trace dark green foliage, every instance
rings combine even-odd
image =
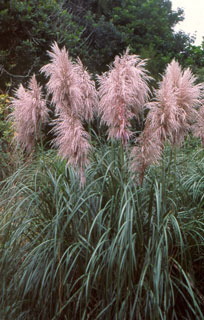
[[[0,34],[1,38],[0,59],[0,63],[2,67],[1,80],[0,85],[5,91],[5,86],[9,88],[14,84],[16,87],[17,81],[21,82],[31,76],[33,72],[38,72],[41,66],[48,60],[46,52],[54,40],[58,41],[61,45],[66,44],[71,54],[75,56],[78,54],[77,47],[79,47],[81,27],[74,23],[70,13],[63,8],[62,1],[48,0],[33,1],[3,0],[0,6]]]
[[[8,107],[10,102],[10,97],[6,94],[0,94],[0,156],[0,181],[6,178],[12,171],[16,165],[11,161],[14,160],[12,153],[13,149],[12,144],[13,131],[11,121],[8,121],[9,111]]]
[[[3,91],[16,87],[19,82],[26,81],[33,72],[37,73],[42,65],[47,63],[47,57],[46,52],[53,41],[57,41],[60,46],[65,45],[72,57],[79,56],[91,72],[98,73],[107,70],[107,65],[112,62],[116,54],[122,53],[129,46],[132,52],[138,54],[143,58],[151,58],[148,67],[154,77],[162,73],[166,64],[174,57],[178,58],[183,64],[189,64],[194,53],[190,48],[192,40],[189,36],[181,32],[175,33],[172,28],[183,19],[183,10],[172,11],[170,0],[125,0],[110,1],[92,0],[65,0],[45,0],[36,1],[2,0],[0,6],[0,35],[1,39],[0,56],[1,73],[0,84]]]
[[[203,77],[204,71],[204,41],[203,44],[201,46],[197,46],[190,44],[190,45],[186,47],[185,51],[178,55],[178,58],[182,64],[186,66],[187,67],[188,65],[197,76],[199,82],[204,82],[204,75]]]
[[[184,33],[175,33],[173,29],[178,22],[183,20],[183,12],[180,8],[178,11],[173,11],[171,7],[171,1],[162,0],[140,1],[130,0],[124,1],[120,0],[116,1],[101,1],[97,0],[83,1],[77,1],[67,0],[66,5],[68,9],[70,8],[73,15],[73,19],[85,28],[82,37],[88,46],[89,59],[87,61],[87,65],[94,71],[100,72],[106,70],[106,66],[111,62],[116,54],[121,53],[129,46],[134,53],[139,54],[144,58],[150,58],[149,69],[155,77],[163,71],[164,67],[173,57],[177,57],[179,53],[184,51],[186,46],[190,44],[192,40]]]

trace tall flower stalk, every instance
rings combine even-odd
[[[33,75],[29,82],[28,89],[25,89],[22,84],[18,88],[15,93],[15,97],[11,100],[11,106],[13,110],[11,114],[11,118],[13,122],[14,133],[14,138],[19,145],[21,145],[22,149],[30,153],[33,149],[37,140],[40,138],[41,130],[41,124],[48,120],[48,109],[46,105],[46,101],[42,98],[42,90],[37,81],[35,75]]]
[[[99,113],[101,116],[101,121],[107,125],[109,129],[109,138],[120,139],[125,145],[131,136],[130,122],[134,117],[138,117],[141,110],[148,98],[149,92],[148,82],[151,78],[148,74],[146,68],[145,70],[146,60],[141,59],[136,55],[130,55],[128,50],[128,48],[123,56],[116,56],[114,61],[109,70],[100,76],[98,76],[99,86],[99,96],[100,100],[99,105]]]
[[[55,120],[55,125],[54,129],[56,136],[54,143],[58,148],[59,155],[63,158],[67,160],[67,164],[70,164],[76,168],[80,176],[82,185],[85,181],[84,170],[88,163],[88,154],[91,148],[89,141],[89,136],[83,127],[83,121],[90,121],[93,117],[93,110],[97,103],[97,95],[94,82],[91,79],[91,77],[79,59],[74,63],[70,58],[68,52],[65,47],[61,49],[58,46],[56,42],[52,46],[52,51],[48,53],[51,59],[50,63],[42,67],[41,71],[49,78],[47,85],[48,93],[52,94],[52,102],[56,107],[56,112],[58,116],[57,120]]]
[[[183,141],[190,128],[191,124],[197,116],[196,106],[200,104],[202,84],[195,84],[196,79],[189,68],[183,71],[178,63],[174,59],[167,67],[165,72],[159,85],[159,89],[155,90],[155,98],[153,102],[148,103],[149,111],[146,120],[146,124],[143,132],[137,140],[137,144],[133,149],[131,154],[132,160],[133,158],[131,167],[133,171],[139,172],[140,176],[140,182],[142,182],[146,168],[151,164],[157,163],[161,157],[163,148],[165,142],[169,141],[172,146],[179,146]]]

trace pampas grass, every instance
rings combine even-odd
[[[67,160],[67,165],[72,165],[76,169],[80,176],[81,185],[84,185],[85,181],[85,177],[84,172],[86,167],[89,163],[88,156],[91,146],[88,141],[90,137],[88,133],[84,129],[79,119],[75,117],[71,117],[67,114],[61,114],[57,120],[54,129],[56,136],[53,142],[58,148],[58,153],[61,158]]]
[[[84,123],[92,121],[95,111],[101,118],[101,122],[108,126],[109,138],[119,139],[121,143],[121,168],[124,168],[123,149],[122,145],[126,145],[132,135],[131,122],[134,118],[138,118],[141,111],[148,107],[149,111],[147,115],[145,127],[132,150],[130,157],[132,159],[130,167],[133,172],[140,173],[140,183],[142,183],[145,171],[151,164],[157,164],[161,158],[165,142],[169,142],[173,146],[180,146],[195,120],[198,121],[192,126],[195,135],[204,141],[202,130],[203,125],[202,106],[198,114],[196,107],[201,106],[203,84],[195,84],[196,78],[189,69],[182,70],[179,64],[174,60],[168,65],[157,90],[153,90],[155,97],[152,102],[148,102],[150,91],[148,84],[151,78],[145,68],[147,60],[142,60],[136,55],[130,55],[128,48],[122,56],[117,56],[107,72],[98,77],[99,88],[97,94],[95,83],[79,58],[74,63],[65,47],[60,49],[56,41],[48,52],[51,61],[40,70],[49,79],[46,85],[47,91],[51,96],[51,101],[55,106],[57,119],[53,121],[54,126],[53,130],[56,136],[52,143],[58,148],[58,154],[78,171],[82,184],[85,180],[85,170],[89,162],[89,155],[91,150],[90,137],[84,128]],[[46,102],[42,99],[41,90],[38,86],[34,75],[30,82],[28,91],[21,84],[12,103],[15,108],[12,116],[16,133],[15,138],[21,144],[23,148],[30,152],[34,146],[39,130],[39,118],[43,121],[47,118]]]
[[[46,77],[49,79],[46,85],[48,93],[52,95],[52,103],[55,105],[57,114],[64,111],[64,113],[68,112],[72,115],[79,115],[83,104],[82,97],[82,92],[79,86],[79,79],[75,70],[75,66],[70,57],[65,47],[60,50],[56,42],[52,44],[51,51],[48,51],[48,54],[51,60],[51,62],[41,68],[41,72],[45,73]]]
[[[15,96],[11,102],[11,106],[13,110],[10,117],[13,122],[14,133],[14,138],[17,143],[21,145],[22,149],[27,151],[29,154],[33,149],[36,142],[40,137],[41,131],[41,124],[48,121],[48,109],[46,105],[46,101],[42,97],[42,89],[37,83],[35,75],[29,81],[28,89],[25,89],[21,84],[17,90],[16,89]]]
[[[172,146],[180,146],[189,130],[194,120],[197,116],[197,112],[195,107],[200,105],[200,101],[202,94],[202,84],[195,84],[196,78],[192,73],[189,68],[183,71],[178,63],[174,59],[167,67],[165,72],[159,85],[159,89],[155,90],[155,97],[154,101],[147,104],[149,111],[146,120],[146,124],[144,130],[141,135],[137,140],[138,145],[134,147],[131,154],[132,159],[131,169],[136,172],[140,172],[140,181],[144,180],[143,179],[145,169],[151,164],[156,164],[160,160],[164,144],[167,140]]]
[[[79,58],[76,64],[70,58],[68,52],[65,48],[60,49],[56,42],[52,46],[52,51],[48,53],[51,59],[50,63],[42,67],[41,71],[49,78],[47,85],[48,94],[49,92],[52,96],[52,102],[56,107],[56,111],[59,117],[54,123],[55,123],[54,131],[57,136],[53,143],[59,148],[59,153],[63,158],[67,160],[67,164],[73,165],[77,170],[80,176],[81,184],[84,184],[85,179],[84,172],[85,168],[88,163],[88,153],[91,148],[89,141],[90,137],[83,127],[83,121],[91,121],[93,117],[93,110],[97,103],[97,95],[94,82],[91,79],[91,77],[88,72],[84,67]]]
[[[138,118],[139,114],[148,98],[150,91],[149,92],[148,82],[151,78],[145,68],[146,64],[146,60],[142,60],[136,55],[130,55],[128,49],[123,56],[116,56],[114,62],[110,67],[109,71],[98,77],[99,85],[99,95],[100,99],[99,108],[99,113],[101,116],[101,121],[107,125],[109,129],[109,138],[120,139],[122,140],[123,144],[126,144],[132,134],[130,128],[131,126],[130,121],[134,118]]]
[[[119,167],[110,162],[112,150],[106,144],[94,149],[95,160],[87,170],[87,182],[83,190],[79,189],[78,182],[70,166],[67,171],[63,162],[59,161],[53,150],[20,169],[5,182],[0,197],[1,216],[0,225],[0,276],[1,280],[0,313],[5,312],[5,320],[43,320],[48,319],[65,320],[70,319],[83,320],[134,320],[203,319],[202,294],[204,251],[203,246],[204,236],[203,188],[200,183],[204,172],[199,172],[198,167],[204,169],[204,161],[200,162],[196,158],[182,157],[175,180],[172,182],[172,174],[167,176],[165,183],[161,179],[159,169],[151,168],[142,187],[138,189],[128,173],[125,183],[122,179]],[[196,178],[187,176],[184,180],[186,161],[196,169]],[[200,201],[193,201],[196,191]],[[114,151],[117,155],[117,144]]]
[[[91,78],[91,76],[87,70],[83,65],[82,61],[78,58],[76,63],[75,66],[75,71],[78,77],[78,85],[80,89],[82,96],[82,103],[83,109],[78,112],[78,116],[84,121],[85,120],[89,122],[93,119],[94,114],[97,110],[98,102],[98,95],[96,90],[95,83]]]
[[[49,79],[47,89],[56,108],[56,118],[53,129],[56,135],[54,142],[59,154],[66,162],[59,159],[55,150],[41,150],[37,157],[19,167],[17,171],[1,183],[0,206],[0,276],[1,280],[0,303],[0,318],[11,320],[65,320],[69,319],[84,320],[143,320],[194,319],[203,320],[204,246],[204,210],[203,183],[204,164],[202,150],[198,153],[179,150],[175,162],[171,161],[171,147],[182,143],[195,117],[202,121],[203,106],[198,113],[196,107],[200,104],[201,86],[195,84],[195,79],[189,69],[183,71],[175,60],[168,66],[152,102],[147,103],[149,92],[147,85],[149,78],[145,69],[145,61],[127,52],[122,57],[116,57],[111,69],[99,78],[99,110],[102,120],[109,128],[109,138],[119,139],[122,153],[118,149],[118,141],[103,143],[97,135],[91,147],[89,134],[84,130],[84,122],[92,120],[97,104],[97,95],[94,83],[80,60],[72,62],[65,47],[61,50],[55,42],[49,55],[52,61],[41,69]],[[44,112],[37,114],[37,97],[34,77],[26,91],[23,86],[19,87],[15,101],[17,115],[26,118],[13,123],[26,129],[27,138],[33,138],[33,133],[38,132],[40,115],[44,120]],[[131,135],[131,119],[137,118],[144,105],[149,107],[144,129],[132,151],[132,170],[139,173],[140,186],[134,181],[132,172],[128,170],[127,161],[128,141]],[[74,171],[79,172],[82,189]],[[202,122],[197,133],[201,138]],[[33,103],[27,116],[32,95]],[[26,149],[33,144],[23,144]],[[26,125],[30,121],[30,130]],[[91,158],[89,153],[92,147]]]

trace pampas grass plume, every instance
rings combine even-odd
[[[42,67],[41,71],[49,78],[47,85],[48,93],[52,94],[52,102],[56,107],[56,111],[58,115],[58,119],[54,121],[55,126],[54,131],[56,135],[54,142],[55,146],[57,146],[59,155],[63,158],[67,160],[67,165],[71,164],[79,173],[81,181],[81,185],[83,185],[85,181],[84,171],[86,166],[88,163],[88,153],[91,148],[89,141],[89,136],[83,127],[83,121],[91,121],[93,117],[94,108],[96,108],[97,102],[97,94],[94,82],[88,72],[84,67],[80,59],[78,58],[77,62],[73,62],[70,57],[66,48],[59,49],[59,48],[56,42],[51,47],[52,51],[48,53],[51,59],[50,63]]]
[[[150,79],[145,68],[146,60],[142,60],[136,55],[130,55],[128,48],[123,56],[116,56],[114,61],[109,70],[101,76],[98,77],[99,85],[99,96],[100,100],[99,105],[99,113],[101,116],[101,121],[109,127],[109,138],[121,139],[124,144],[128,141],[131,135],[130,126],[130,120],[139,116],[139,113],[147,100],[149,92],[148,82]]]
[[[13,122],[13,125],[15,133],[14,138],[18,144],[20,144],[23,150],[25,150],[29,153],[31,152],[35,145],[36,140],[38,140],[40,136],[40,130],[41,124],[46,122],[48,119],[48,109],[46,105],[46,101],[42,97],[42,91],[41,87],[37,83],[35,75],[33,75],[29,82],[27,91],[22,84],[18,88],[15,93],[15,97],[11,101],[11,106],[13,110],[10,117]]]
[[[132,160],[131,167],[132,170],[140,174],[140,181],[143,181],[144,171],[150,164],[158,163],[161,156],[163,147],[165,142],[169,141],[171,145],[181,145],[185,137],[189,130],[192,123],[197,116],[196,108],[200,103],[202,88],[202,84],[195,84],[196,79],[189,68],[183,71],[178,63],[174,59],[167,67],[157,90],[155,90],[155,97],[154,101],[147,104],[149,108],[149,112],[146,119],[145,129],[137,141],[136,145],[133,149],[131,155]]]

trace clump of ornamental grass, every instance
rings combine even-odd
[[[30,164],[20,168],[8,178],[0,195],[1,218],[0,223],[0,313],[3,319],[13,320],[76,319],[103,320],[101,319],[138,320],[195,319],[202,320],[204,313],[202,301],[203,295],[203,273],[204,251],[203,244],[204,232],[203,225],[204,213],[200,203],[192,200],[192,183],[182,184],[182,172],[189,157],[180,162],[179,171],[174,186],[178,192],[173,194],[168,189],[172,176],[168,176],[164,185],[161,178],[149,173],[145,184],[140,189],[132,181],[130,172],[124,183],[118,166],[110,162],[112,150],[108,145],[102,145],[94,150],[95,161],[91,163],[87,171],[87,182],[82,191],[79,189],[78,182],[71,166],[66,171],[65,164],[56,157],[54,149],[45,153]],[[189,166],[199,166],[197,160],[189,162]],[[203,176],[202,172],[196,179],[198,184]]]
[[[93,117],[93,110],[97,103],[97,95],[94,82],[91,79],[91,77],[79,59],[74,63],[69,56],[68,52],[65,47],[60,50],[56,42],[52,46],[52,51],[48,51],[51,61],[50,63],[42,67],[41,71],[49,78],[47,85],[48,93],[52,95],[52,102],[56,107],[56,112],[58,116],[57,120],[54,121],[54,131],[57,137],[54,139],[54,143],[58,148],[59,154],[62,158],[67,160],[67,164],[71,164],[78,171],[82,184],[85,182],[84,171],[88,163],[88,155],[91,148],[89,141],[89,134],[84,130],[83,123],[85,121],[90,121]]]
[[[107,125],[109,129],[109,138],[120,139],[124,145],[126,144],[132,134],[130,128],[131,126],[130,121],[134,118],[138,118],[140,112],[147,101],[150,91],[148,86],[148,82],[151,78],[145,68],[146,64],[146,60],[142,60],[136,55],[130,55],[128,48],[123,56],[116,56],[114,61],[109,70],[100,76],[98,76],[99,86],[99,96],[100,100],[99,105],[99,113],[101,116],[101,121]]]
[[[142,182],[145,170],[151,164],[156,164],[160,160],[165,141],[168,141],[173,146],[180,146],[182,143],[190,128],[192,123],[197,116],[196,106],[200,105],[202,84],[195,84],[196,78],[189,68],[183,71],[178,63],[174,59],[167,67],[157,90],[155,90],[155,97],[154,101],[147,104],[149,109],[144,130],[141,135],[137,140],[137,144],[133,149],[131,154],[132,160],[131,169],[140,174],[140,182]]]
[[[18,88],[15,93],[15,97],[11,101],[11,106],[13,110],[10,117],[13,122],[14,134],[14,138],[17,144],[21,145],[22,149],[29,153],[33,150],[37,140],[40,138],[41,132],[41,125],[48,120],[48,109],[46,105],[46,101],[42,98],[42,89],[37,82],[35,75],[33,75],[29,82],[28,89],[25,89],[22,84]]]

